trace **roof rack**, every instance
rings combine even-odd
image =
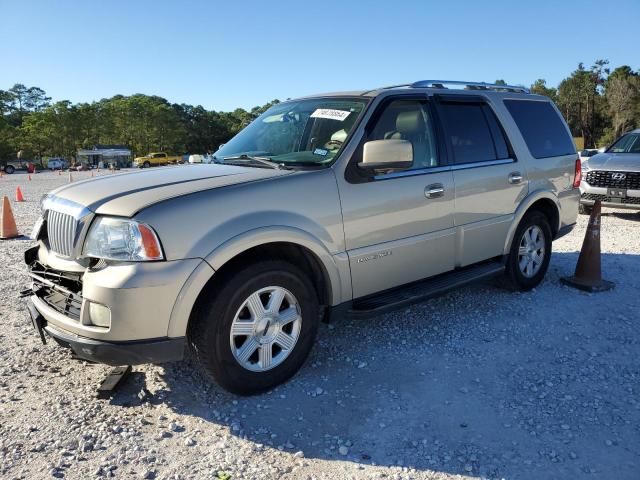
[[[396,88],[404,87],[413,88],[429,88],[448,89],[447,85],[461,86],[468,90],[485,90],[504,91],[529,94],[531,90],[521,85],[508,85],[494,84],[482,82],[473,82],[444,80],[422,80],[411,83],[394,85],[383,87],[365,92],[368,93],[371,91]]]
[[[411,88],[447,88],[446,85],[452,85],[463,86],[467,89],[472,90],[500,90],[521,93],[530,93],[529,89],[521,85],[505,85],[480,82],[451,81],[447,80],[423,80],[415,82],[410,85]]]

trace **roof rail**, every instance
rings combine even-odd
[[[493,84],[481,82],[451,81],[453,80],[422,80],[417,82],[402,84],[392,85],[380,87],[363,92],[361,95],[365,95],[368,93],[383,90],[406,87],[409,88],[432,88],[447,89],[447,85],[463,86],[466,90],[485,90],[504,91],[529,94],[531,90],[521,85],[507,85]]]
[[[463,86],[469,90],[499,90],[512,92],[529,94],[531,90],[521,85],[507,85],[493,84],[481,82],[451,81],[449,80],[421,80],[408,85],[412,88],[447,88],[447,85],[452,85]]]

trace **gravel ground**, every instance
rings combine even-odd
[[[308,479],[387,478],[391,479],[508,478],[640,478],[640,331],[638,324],[640,313],[640,214],[605,210],[602,223],[603,272],[616,286],[615,290],[591,296],[562,286],[558,278],[572,273],[587,224],[583,215],[573,233],[554,243],[554,253],[546,280],[536,291],[515,295],[489,284],[469,287],[428,302],[367,320],[349,320],[321,327],[318,342],[302,371],[291,381],[269,393],[251,398],[234,397],[211,385],[186,362],[159,366],[139,366],[111,399],[97,399],[96,388],[109,368],[78,361],[51,343],[41,345],[17,292],[28,282],[22,267],[22,252],[32,243],[26,239],[0,242],[0,478],[155,478]],[[13,198],[16,185],[21,186],[27,201],[13,206],[20,232],[28,233],[37,217],[40,195],[67,181],[67,177],[45,172],[28,181],[25,173],[0,178],[0,194]],[[90,176],[85,172],[73,174],[76,179]]]

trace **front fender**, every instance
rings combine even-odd
[[[307,232],[289,226],[275,226],[258,228],[245,232],[230,239],[215,248],[194,271],[182,287],[172,311],[168,332],[168,337],[178,337],[186,335],[189,318],[200,293],[207,283],[223,265],[238,255],[251,248],[275,242],[284,242],[298,245],[307,249],[313,253],[323,267],[331,288],[332,305],[337,305],[351,299],[351,280],[347,254],[343,253],[332,255],[320,241]]]
[[[336,305],[351,298],[351,285],[350,272],[346,252],[332,254],[318,238],[303,230],[295,227],[274,225],[274,226],[256,228],[233,237],[215,248],[205,259],[213,269],[217,270],[233,258],[251,248],[270,243],[282,242],[295,244],[305,248],[313,253],[322,266],[329,281],[332,298],[332,305]]]

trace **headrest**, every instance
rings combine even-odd
[[[334,141],[339,141],[344,143],[348,135],[347,131],[345,129],[341,129],[331,135],[331,140]]]
[[[413,111],[408,111],[399,113],[396,118],[396,130],[401,133],[414,133],[424,128],[422,114],[418,109]]]

